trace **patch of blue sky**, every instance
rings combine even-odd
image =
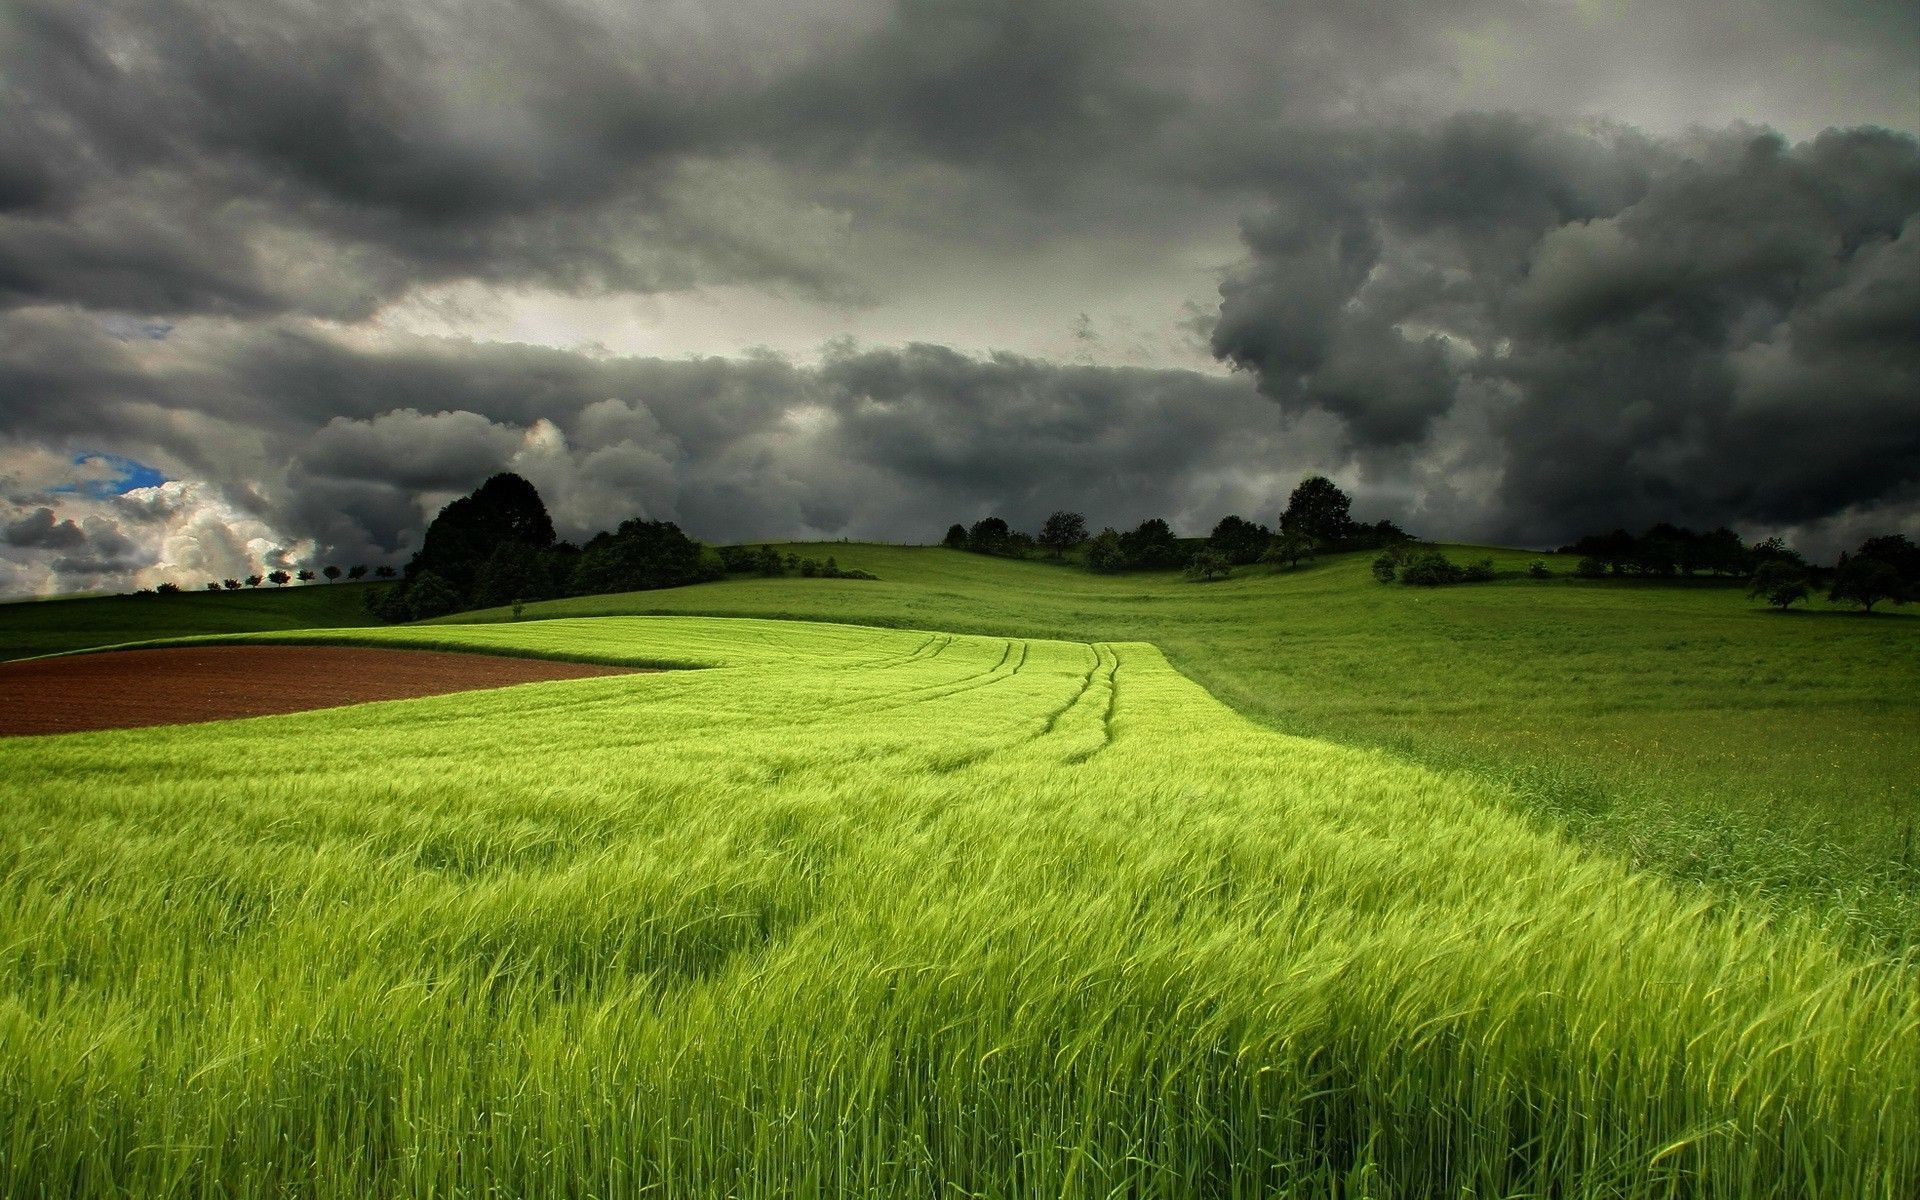
[[[130,458],[98,452],[83,452],[74,456],[75,479],[50,490],[59,493],[68,493],[100,498],[124,494],[134,489],[155,486],[166,481],[164,473],[153,467]]]

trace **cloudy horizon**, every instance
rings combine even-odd
[[[1910,4],[1464,0],[1405,6],[1254,0],[829,0],[804,6],[431,1],[404,6],[283,0],[13,0],[0,25],[0,595],[47,594],[245,576],[289,565],[402,561],[439,505],[504,469],[538,485],[563,536],[580,537],[636,514],[673,520],[703,540],[937,540],[947,524],[994,513],[1028,526],[1061,506],[1115,526],[1158,515],[1195,534],[1229,511],[1270,522],[1301,475],[1327,473],[1355,494],[1355,513],[1438,538],[1547,547],[1596,530],[1666,521],[1784,536],[1823,559],[1873,533],[1920,533],[1920,21]]]

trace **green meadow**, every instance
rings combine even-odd
[[[1609,857],[1754,904],[1816,913],[1852,938],[1892,952],[1920,947],[1920,615],[1897,609],[1870,617],[1824,604],[1781,615],[1748,601],[1734,583],[1572,579],[1573,559],[1547,556],[1556,578],[1526,578],[1533,553],[1450,546],[1457,561],[1492,555],[1502,575],[1491,583],[1429,589],[1375,583],[1365,554],[1332,557],[1291,570],[1256,565],[1224,581],[1197,585],[1174,574],[1095,575],[1072,566],[986,557],[943,549],[829,543],[792,549],[876,574],[879,582],[744,578],[695,587],[527,605],[523,617],[658,613],[784,617],[1015,636],[1153,642],[1181,672],[1251,719],[1286,733],[1390,750],[1434,768],[1463,773],[1509,806]],[[499,610],[449,620],[502,620]]]
[[[617,618],[361,631],[356,640],[703,666],[217,724],[0,742],[10,800],[0,811],[0,1191],[8,1195],[317,1196],[1911,1196],[1920,1185],[1920,999],[1911,965],[1865,955],[1802,920],[1713,902],[1536,828],[1469,781],[1382,751],[1281,734],[1240,717],[1139,642],[1040,640],[776,621]]]
[[[224,592],[188,591],[167,595],[132,595],[61,599],[0,604],[0,661],[134,641],[259,630],[360,626],[374,623],[361,602],[367,586],[359,582]]]
[[[167,625],[120,600],[2,609],[8,646],[57,648],[203,635],[447,648],[688,668],[202,725],[0,741],[0,1195],[52,1196],[1890,1197],[1920,1195],[1920,920],[1914,782],[1920,768],[1920,619],[1759,611],[1728,586],[1525,578],[1531,555],[1499,552],[1496,582],[1427,590],[1374,583],[1360,555],[1205,584],[930,549],[836,544],[805,549],[879,580],[755,579],[537,604],[426,625],[357,629],[358,588],[197,597]]]

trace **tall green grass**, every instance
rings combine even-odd
[[[1438,769],[1467,773],[1545,827],[1567,831],[1596,852],[1752,903],[1816,914],[1872,947],[1920,949],[1920,614],[1899,611],[1869,618],[1826,606],[1782,616],[1746,601],[1737,585],[1572,579],[1572,560],[1548,555],[1560,576],[1545,582],[1524,577],[1533,553],[1455,548],[1460,561],[1491,554],[1505,575],[1494,583],[1425,590],[1373,582],[1366,555],[1336,556],[1294,571],[1254,566],[1221,583],[1193,584],[1174,574],[1099,576],[1074,568],[925,548],[835,544],[801,551],[879,574],[880,582],[759,579],[529,606],[529,616],[656,612],[793,617],[1055,639],[1153,642],[1186,674],[1245,715],[1286,732],[1391,750]]]
[[[21,1196],[713,1195],[1242,1196],[1911,1196],[1920,1192],[1920,994],[1913,965],[1852,951],[1799,921],[1693,896],[1540,833],[1463,776],[1252,726],[1173,670],[1153,647],[747,621],[619,619],[367,632],[366,638],[706,665],[706,670],[583,680],[224,724],[0,742],[0,1193]]]

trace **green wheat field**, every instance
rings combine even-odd
[[[8,1196],[481,1197],[1911,1197],[1920,1194],[1920,888],[1914,828],[1920,761],[1920,618],[1760,612],[1725,587],[1525,579],[1526,555],[1502,554],[1496,583],[1431,591],[1373,584],[1362,555],[1200,584],[923,549],[835,544],[827,549],[879,581],[757,579],[525,606],[422,626],[358,629],[358,588],[227,598],[80,601],[0,608],[0,640],[15,655],[190,635],[424,646],[686,668],[185,727],[0,740],[0,1193]]]

